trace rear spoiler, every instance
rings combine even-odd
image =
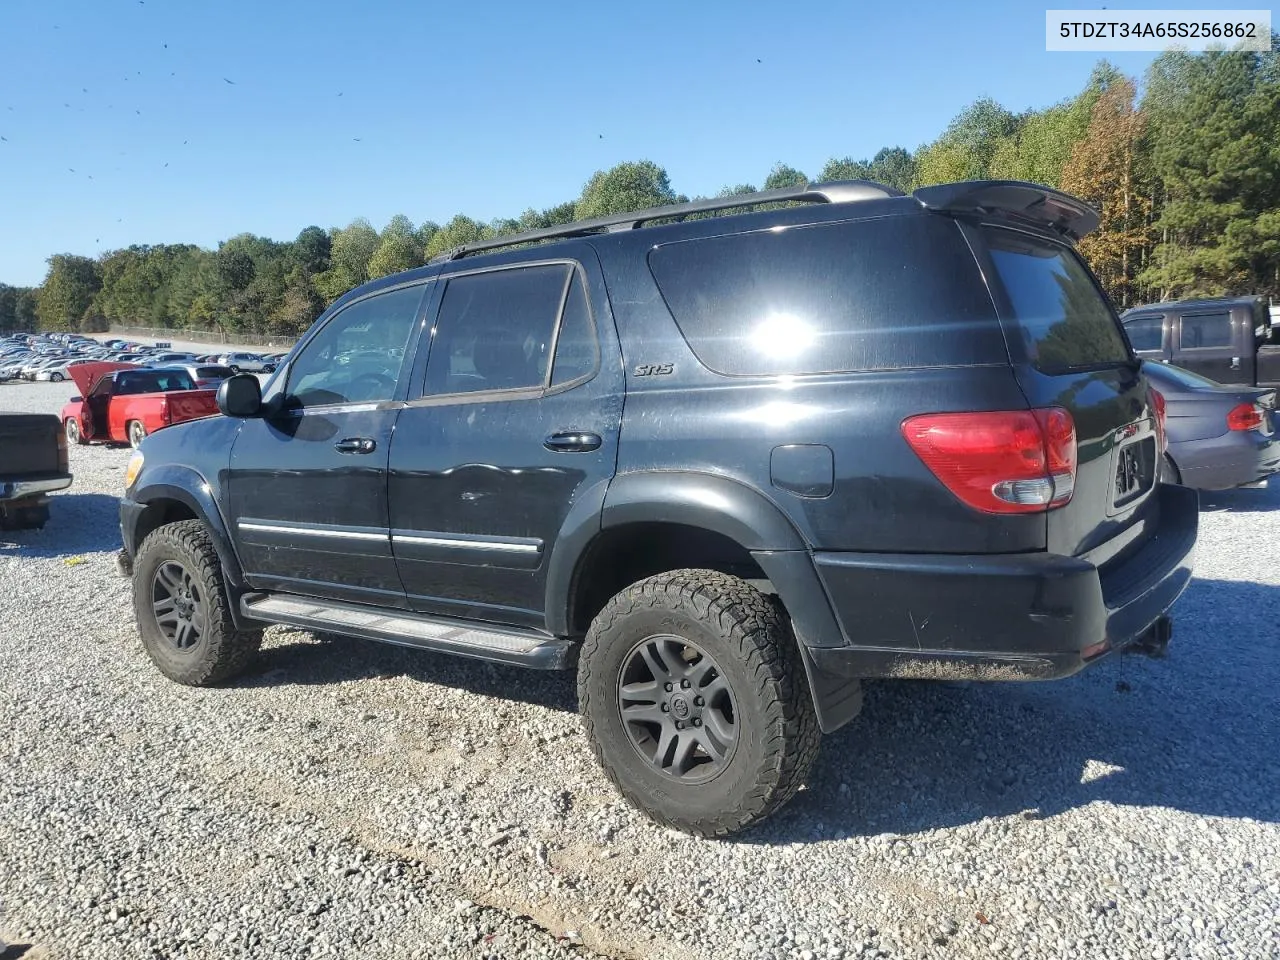
[[[912,194],[924,208],[940,212],[994,214],[1029,221],[1047,227],[1075,241],[1099,227],[1099,215],[1094,209],[1075,197],[1047,187],[1029,182],[984,180],[943,184],[916,189]]]

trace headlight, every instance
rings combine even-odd
[[[140,451],[136,451],[131,456],[126,468],[124,481],[126,490],[132,487],[143,466],[144,460],[144,456]]]

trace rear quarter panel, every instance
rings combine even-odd
[[[609,277],[609,293],[622,342],[627,385],[617,473],[674,471],[710,473],[735,479],[769,497],[813,549],[882,552],[984,553],[1043,550],[1047,525],[1043,514],[997,517],[971,511],[943,486],[909,447],[901,432],[901,420],[914,414],[955,410],[1026,409],[1028,405],[1009,364],[797,377],[728,377],[711,372],[699,362],[681,334],[648,269],[645,257],[626,248],[634,237],[593,239]],[[824,497],[802,496],[774,485],[770,462],[776,448],[794,444],[827,446],[831,451],[833,489]],[[671,373],[637,372],[669,366]]]

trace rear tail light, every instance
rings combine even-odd
[[[1157,389],[1150,389],[1151,403],[1155,411],[1157,440],[1160,454],[1167,452],[1168,445],[1167,432],[1167,404],[1163,395]]]
[[[162,396],[160,403],[160,415],[162,420],[166,423],[170,423],[170,412],[168,398],[167,396]]]
[[[1232,431],[1248,431],[1262,428],[1265,422],[1265,413],[1257,404],[1241,403],[1232,409],[1227,416],[1228,429]]]
[[[68,453],[68,446],[65,429],[57,431],[57,457],[58,467],[60,472],[65,472],[69,466]]]
[[[1074,423],[1068,410],[1055,407],[1034,410],[928,414],[910,417],[901,424],[906,441],[935,476],[964,503],[983,512],[999,514],[1033,513],[1065,505],[1073,496],[1077,463],[1077,447]]]

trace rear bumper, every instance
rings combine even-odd
[[[1266,436],[1254,431],[1235,431],[1213,439],[1170,444],[1170,455],[1178,466],[1183,484],[1201,490],[1226,490],[1263,479],[1280,470],[1280,435]]]
[[[837,619],[842,644],[816,643],[801,635],[815,668],[836,676],[874,678],[1015,680],[1052,679],[1068,676],[1107,654],[1142,639],[1165,614],[1190,581],[1198,521],[1197,493],[1184,487],[1162,485],[1158,529],[1144,541],[1097,565],[1084,558],[1039,554],[955,556],[816,553],[814,562]]]
[[[72,483],[73,478],[69,473],[60,475],[38,478],[11,480],[0,480],[0,501],[7,501],[23,499],[42,495],[69,487]]]

